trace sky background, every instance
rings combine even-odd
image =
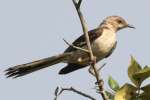
[[[59,71],[66,64],[62,64],[54,65],[53,67],[44,69],[40,71],[31,74],[14,80],[12,79],[6,79],[4,75],[3,70],[13,65],[21,64],[47,57],[63,52],[67,46],[63,41],[62,38],[64,38],[68,41],[71,42],[75,39],[82,34],[82,31],[79,19],[76,12],[71,0],[0,0],[0,100],[53,100],[54,96],[54,91],[57,86],[64,87],[69,87],[71,86],[82,91],[92,95],[96,98],[99,98],[99,95],[95,93],[94,86],[95,78],[87,72],[87,68],[77,71],[67,75],[62,76],[57,74]],[[98,26],[106,16],[115,15],[121,16],[127,20],[127,22],[135,26],[137,28],[135,30],[131,29],[125,29],[118,32],[117,35],[118,42],[117,47],[113,54],[109,58],[97,64],[99,65],[104,63],[108,63],[102,71],[102,76],[105,82],[105,89],[109,90],[107,84],[107,80],[109,75],[113,76],[113,78],[119,81],[120,85],[122,85],[126,82],[130,82],[127,76],[127,70],[129,63],[131,54],[135,57],[141,65],[150,65],[150,12],[149,14],[150,5],[149,7],[150,1],[148,0],[83,0],[82,7],[82,11],[88,25],[89,30]],[[82,97],[74,93],[66,92],[58,98],[61,100],[87,100],[87,98]],[[144,83],[150,82],[150,78]]]

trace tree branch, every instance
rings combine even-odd
[[[58,96],[59,96],[65,91],[71,91],[76,93],[87,98],[91,99],[92,100],[96,100],[96,99],[89,95],[82,92],[78,90],[73,88],[74,87],[66,88],[61,88],[60,92],[58,86],[55,91],[55,96],[57,96],[53,99],[56,100],[57,100]]]
[[[84,33],[86,40],[86,44],[87,42],[88,49],[90,53],[89,53],[91,65],[92,69],[93,67],[95,77],[97,81],[100,93],[103,99],[104,100],[108,100],[108,98],[105,93],[104,88],[104,82],[100,77],[97,69],[96,68],[96,58],[93,54],[90,41],[89,39],[88,30],[86,24],[86,23],[80,10],[80,7],[82,0],[80,0],[77,2],[76,0],[72,0],[74,5],[76,9],[82,26],[82,29]]]
[[[90,74],[92,74],[95,78],[95,74],[94,71],[92,67],[91,66],[88,70]],[[105,67],[106,63],[105,63],[98,68],[97,69],[98,72],[102,70],[101,69]],[[97,66],[96,65],[96,67],[97,67]]]
[[[89,51],[85,49],[81,48],[69,43],[64,39],[63,39],[66,44],[76,49],[83,51],[87,53],[89,53]]]

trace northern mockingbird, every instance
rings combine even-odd
[[[6,71],[7,78],[8,77],[12,77],[14,78],[22,76],[33,72],[53,65],[59,63],[64,62],[62,63],[67,63],[67,66],[60,70],[59,73],[60,74],[66,74],[74,71],[85,67],[89,65],[89,54],[81,50],[76,49],[71,46],[70,46],[61,54],[43,59],[35,61],[25,64],[23,64],[8,68]],[[105,18],[101,24],[96,28],[88,32],[91,44],[92,50],[95,57],[96,55],[97,61],[99,61],[110,56],[115,48],[117,43],[116,38],[116,32],[124,28],[134,28],[134,27],[128,24],[122,17],[116,16],[110,16],[106,18]],[[85,49],[87,49],[87,47],[85,37],[86,36],[82,35],[80,37],[75,40],[72,44],[78,47]]]

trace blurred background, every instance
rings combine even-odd
[[[100,98],[99,94],[96,93],[94,87],[95,78],[89,74],[87,68],[62,76],[57,74],[61,68],[65,66],[65,64],[54,65],[53,67],[44,69],[42,70],[28,75],[14,80],[10,79],[6,79],[3,72],[6,69],[14,65],[25,63],[54,55],[62,52],[68,47],[61,38],[65,38],[69,42],[74,42],[72,41],[82,34],[80,22],[75,9],[71,0],[1,0],[0,3],[0,100],[53,100],[55,88],[58,86],[63,87],[69,87],[71,86],[95,97],[96,98]],[[97,64],[100,65],[107,62],[107,64],[101,71],[102,76],[105,82],[105,89],[110,90],[107,84],[107,79],[110,74],[114,79],[118,80],[119,84],[122,85],[126,82],[130,82],[127,75],[127,70],[129,63],[131,54],[135,57],[140,64],[144,66],[145,64],[150,65],[149,61],[150,57],[149,50],[150,52],[150,29],[150,13],[148,13],[150,7],[149,5],[150,1],[146,0],[123,0],[125,1],[117,0],[83,0],[82,7],[82,11],[88,25],[89,30],[94,28],[98,26],[102,21],[105,17],[113,15],[121,16],[125,19],[131,24],[137,28],[135,30],[131,29],[125,29],[118,32],[117,35],[118,42],[117,47],[113,54],[109,58],[102,61]],[[87,98],[82,97],[74,93],[70,92],[66,92],[58,98],[61,100],[87,100]],[[150,78],[144,83],[150,82]]]

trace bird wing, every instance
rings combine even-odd
[[[91,43],[100,36],[101,36],[103,30],[101,29],[103,28],[98,28],[88,31],[89,38]],[[86,40],[84,34],[82,35],[78,38],[72,43],[73,45],[81,48],[86,45]],[[73,46],[69,46],[64,52],[64,53],[69,52],[75,51],[78,49],[71,47]]]

